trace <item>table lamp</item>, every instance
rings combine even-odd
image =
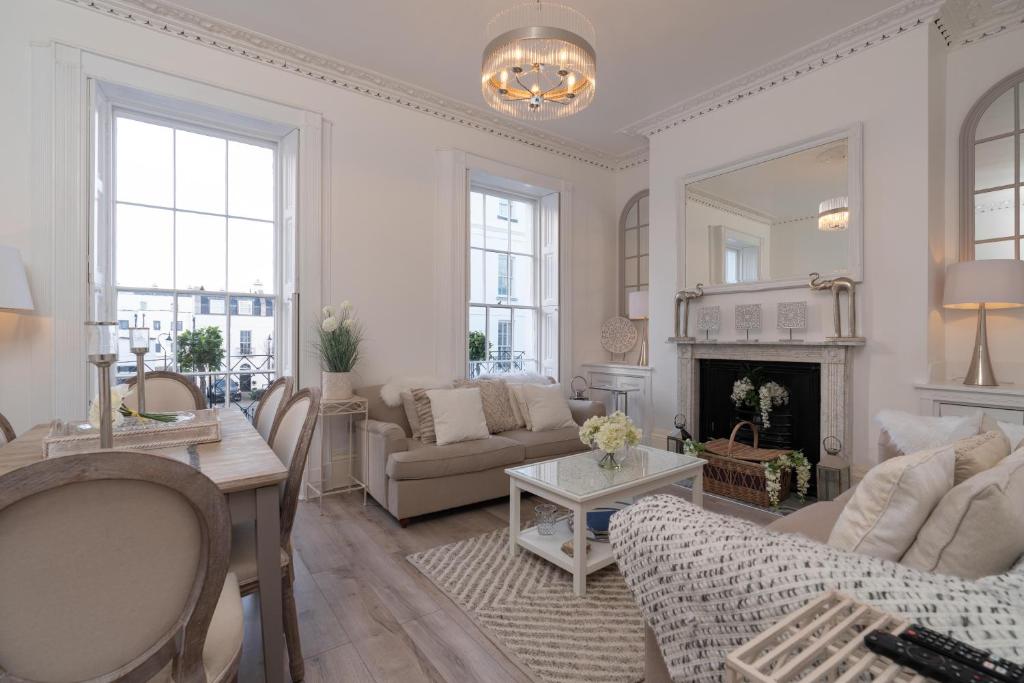
[[[22,263],[17,249],[7,246],[0,246],[0,309],[33,310],[34,306],[29,287],[25,269]]]
[[[1024,261],[1013,259],[994,259],[954,263],[947,266],[943,302],[944,307],[954,309],[978,309],[976,337],[972,358],[964,381],[964,385],[979,386],[998,386],[992,366],[987,341],[987,310],[1024,307]]]
[[[648,291],[637,291],[629,293],[628,299],[628,317],[632,320],[642,320],[642,331],[639,355],[637,365],[645,367],[648,363],[648,338],[647,323],[649,312],[649,298]]]

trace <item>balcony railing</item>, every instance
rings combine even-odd
[[[513,374],[538,371],[539,365],[538,360],[522,357],[511,357],[513,358],[470,361],[468,365],[468,377],[473,378],[485,375]]]

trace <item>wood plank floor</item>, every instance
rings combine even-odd
[[[501,682],[530,680],[459,608],[405,560],[406,555],[507,527],[508,499],[421,518],[404,529],[371,498],[364,508],[361,493],[325,497],[322,517],[316,503],[299,503],[293,538],[296,554],[296,599],[308,683],[334,683]],[[263,682],[257,595],[244,598],[246,626],[239,680],[243,683]],[[761,524],[773,518],[754,509],[733,507],[706,496],[706,508],[741,515]],[[522,508],[524,520],[532,516],[534,506],[525,497]]]

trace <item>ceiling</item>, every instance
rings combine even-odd
[[[627,125],[739,76],[896,4],[897,0],[583,0],[559,0],[580,10],[593,22],[597,35],[598,93],[590,107],[571,119],[530,124],[534,127],[610,155],[622,155],[645,145],[641,137],[618,132]],[[176,4],[482,108],[479,67],[489,18],[519,0],[443,0],[429,3],[417,0],[173,0]]]

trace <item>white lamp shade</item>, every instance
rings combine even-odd
[[[13,309],[32,310],[34,306],[28,284],[26,273],[17,249],[6,246],[0,246],[0,309]]]
[[[947,308],[968,309],[975,308],[984,303],[988,309],[1009,308],[1024,306],[1024,261],[1013,259],[994,259],[990,260],[967,261],[951,264],[946,271],[943,305]]]
[[[648,291],[635,291],[628,294],[628,315],[630,319],[644,319],[648,318],[649,310],[649,302]]]

